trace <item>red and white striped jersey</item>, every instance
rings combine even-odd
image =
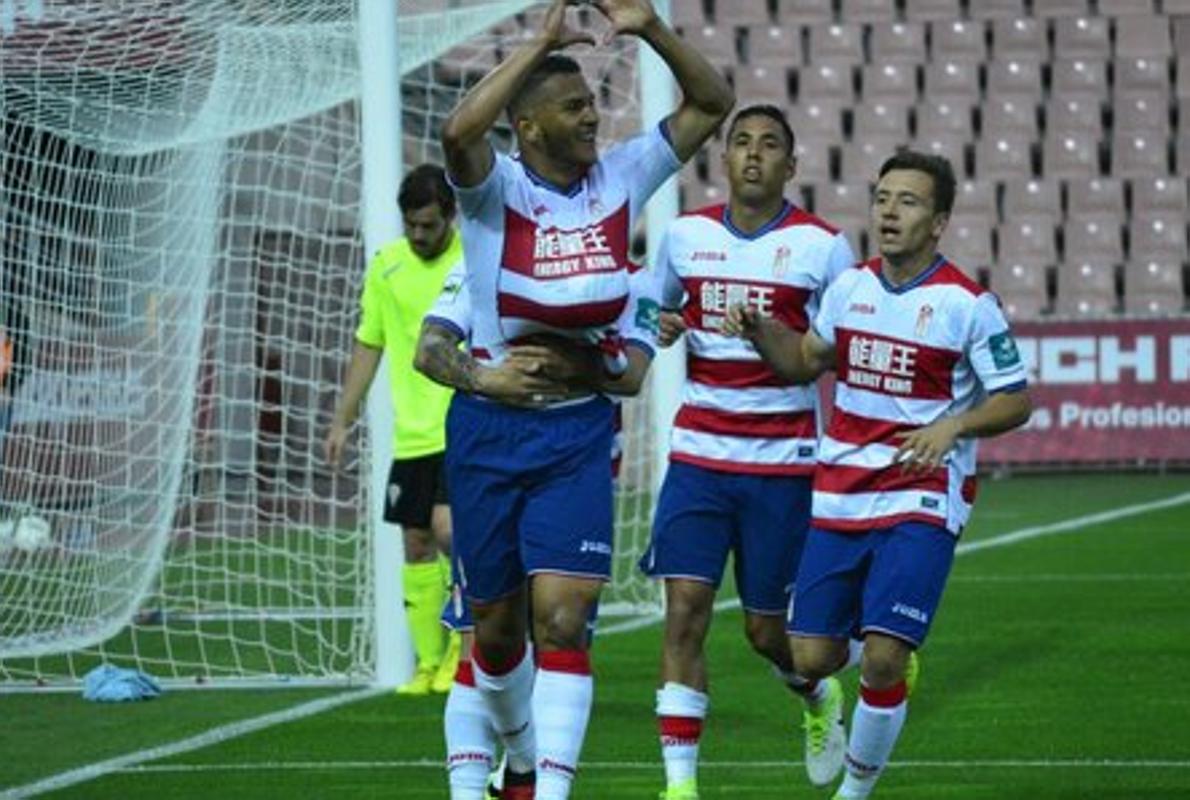
[[[814,477],[813,524],[821,528],[845,531],[867,531],[914,519],[941,525],[957,535],[968,520],[975,493],[976,439],[960,439],[940,469],[911,476],[892,462],[901,434],[966,411],[991,393],[1024,389],[1027,377],[1007,322],[995,298],[940,255],[931,266],[909,284],[893,287],[883,276],[878,258],[845,273],[826,292],[813,326],[817,335],[835,348],[837,378],[832,416],[819,448],[819,465]]]
[[[823,220],[787,203],[779,215],[753,234],[744,234],[732,225],[727,206],[713,206],[679,218],[671,224],[658,251],[657,276],[663,283],[661,305],[674,309],[680,302],[686,327],[687,371],[683,403],[675,417],[669,458],[724,472],[781,475],[811,474],[815,466],[818,431],[816,419],[817,396],[814,387],[795,386],[776,377],[750,342],[719,334],[728,306],[744,302],[800,331],[805,331],[823,290],[837,275],[854,267],[854,255],[844,235]]]
[[[477,359],[498,363],[507,344],[534,334],[548,333],[587,340],[594,334],[614,328],[622,334],[635,312],[629,303],[629,248],[633,224],[652,192],[681,166],[666,136],[664,124],[613,146],[571,187],[556,187],[532,172],[520,159],[496,153],[490,174],[476,187],[455,187],[461,212],[461,228],[473,315],[471,344]]]

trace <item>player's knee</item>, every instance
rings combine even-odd
[[[754,615],[748,615],[745,620],[745,633],[750,644],[757,653],[775,664],[782,664],[789,659],[787,642],[781,618],[777,617],[762,617]]]
[[[404,551],[406,563],[422,563],[435,560],[438,554],[438,549],[432,532],[428,530],[415,528],[406,528],[403,532]]]
[[[794,670],[801,676],[807,679],[814,680],[826,678],[839,669],[840,665],[839,655],[834,642],[827,640],[796,638],[791,639],[791,648]]]
[[[550,650],[564,649],[568,650],[585,649],[587,638],[586,624],[588,617],[587,611],[567,604],[559,604],[535,611],[534,618],[535,637],[538,647]]]
[[[897,654],[885,652],[870,653],[865,649],[861,670],[864,683],[874,689],[889,689],[904,679],[906,666],[905,660]]]

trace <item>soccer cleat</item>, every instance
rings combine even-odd
[[[457,670],[461,652],[461,636],[456,632],[450,632],[446,652],[433,677],[431,685],[431,691],[441,694],[448,693],[452,688]]]
[[[437,668],[435,665],[423,669],[419,666],[412,680],[396,688],[396,694],[403,696],[424,696],[430,694]]]
[[[916,650],[910,653],[907,665],[905,679],[907,697],[912,696],[914,692],[919,679],[920,671],[920,663]]]
[[[666,790],[662,791],[659,796],[659,800],[698,800],[698,791],[696,778],[690,778],[668,786]]]
[[[506,766],[504,773],[504,786],[499,796],[503,800],[533,800],[535,793],[536,776],[535,772],[523,773],[515,773]]]
[[[824,786],[832,782],[843,768],[847,742],[844,718],[844,694],[840,683],[835,677],[825,679],[826,695],[816,708],[805,710],[803,717],[805,764],[810,782],[816,786]]]

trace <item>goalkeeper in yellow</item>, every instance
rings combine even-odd
[[[450,586],[449,554],[451,527],[444,468],[445,418],[452,391],[430,380],[413,369],[413,358],[423,316],[440,293],[447,274],[463,257],[462,241],[453,227],[455,200],[441,167],[423,164],[407,174],[397,196],[406,235],[382,248],[370,262],[361,298],[361,315],[345,385],[324,445],[327,460],[336,467],[341,461],[348,435],[383,355],[387,354],[395,419],[394,457],[384,498],[384,519],[402,526],[405,558],[403,578],[405,604],[418,667],[412,681],[397,689],[399,694],[420,695],[451,690],[459,654],[458,634],[448,634],[438,621]]]

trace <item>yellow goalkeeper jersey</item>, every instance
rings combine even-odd
[[[361,296],[360,322],[355,334],[358,341],[367,346],[384,350],[387,360],[394,413],[394,458],[409,459],[441,452],[445,449],[445,417],[452,390],[431,381],[412,368],[416,344],[423,318],[441,291],[446,276],[463,257],[461,238],[455,230],[448,248],[433,260],[424,260],[412,250],[405,237],[384,246],[370,261]]]

